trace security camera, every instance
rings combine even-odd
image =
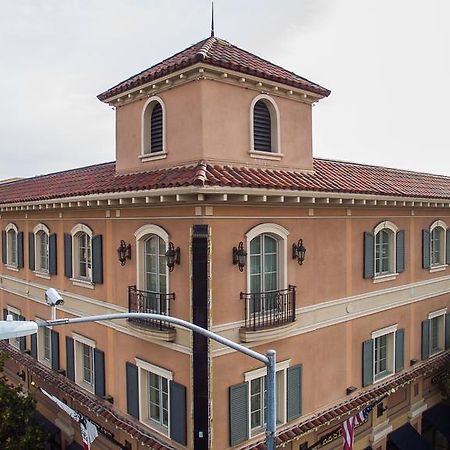
[[[54,306],[61,305],[65,302],[61,296],[56,289],[53,288],[49,288],[46,292],[46,296],[45,294],[47,304],[51,306]]]

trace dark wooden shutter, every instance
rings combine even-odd
[[[450,265],[450,228],[446,230],[446,263]]]
[[[3,264],[7,264],[7,242],[6,231],[3,230],[2,233],[2,262]]]
[[[53,370],[59,370],[60,366],[60,358],[59,337],[59,333],[53,330],[51,330],[51,366]]]
[[[183,445],[187,445],[186,405],[186,389],[183,385],[170,381],[170,435],[171,439]]]
[[[254,106],[253,115],[253,128],[254,150],[261,151],[272,152],[271,122],[270,112],[266,104],[262,100],[258,100]]]
[[[30,345],[31,352],[31,356],[36,359],[38,358],[37,343],[37,333],[30,335],[31,341],[31,347]]]
[[[287,369],[287,420],[289,421],[301,416],[302,394],[302,365],[296,365]]]
[[[29,232],[29,269],[33,271],[35,270],[35,236],[33,232]]]
[[[24,241],[23,243],[24,236],[23,232],[18,232],[17,235],[17,264],[18,268],[23,268],[24,266]]]
[[[66,277],[71,278],[72,278],[73,269],[72,268],[72,236],[69,234],[64,234],[64,273]]]
[[[404,272],[405,268],[405,230],[401,230],[397,232],[396,237],[396,273],[400,273]]]
[[[423,321],[422,322],[422,334],[421,351],[422,359],[427,359],[430,355],[431,350],[430,348],[431,344],[430,339],[430,322],[432,322],[428,319]]]
[[[3,310],[3,320],[7,320],[8,311],[5,307]]]
[[[94,366],[95,388],[95,394],[101,397],[105,397],[105,356],[104,352],[96,348],[94,350]]]
[[[70,380],[75,381],[75,377],[74,344],[74,340],[70,337],[66,336],[66,368],[67,376]]]
[[[425,270],[426,269],[430,268],[430,233],[428,229],[423,229],[422,232],[422,266]]]
[[[160,103],[156,102],[152,110],[151,115],[150,134],[151,140],[150,151],[151,153],[163,151],[163,112],[162,107]]]
[[[103,265],[102,242],[102,235],[97,235],[92,238],[92,281],[99,284],[103,283]]]
[[[371,339],[363,342],[363,356],[362,360],[363,384],[364,387],[369,385],[373,383],[373,340]]]
[[[19,347],[21,351],[25,351],[26,349],[26,338],[27,337],[23,336],[19,338]],[[24,321],[26,320],[24,316],[20,315],[19,318],[19,320]]]
[[[138,376],[138,367],[132,363],[126,362],[126,378],[127,400],[127,412],[131,415],[138,419],[139,419],[139,399]]]
[[[364,232],[364,262],[363,277],[367,279],[373,278],[375,274],[374,265],[374,235],[368,232]]]
[[[249,413],[248,409],[249,391],[248,382],[229,387],[230,428],[230,445],[233,446],[238,444],[248,439],[248,427]]]
[[[445,350],[450,349],[450,313],[447,313],[445,316]]]
[[[49,274],[52,275],[56,275],[57,273],[57,234],[53,233],[49,235]]]
[[[396,331],[395,338],[395,372],[397,372],[403,369],[404,367],[404,337],[405,331],[404,329],[400,329]]]

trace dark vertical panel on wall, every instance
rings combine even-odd
[[[25,351],[26,349],[26,338],[27,337],[23,336],[18,339],[20,339],[19,343],[19,347],[21,351]],[[26,320],[24,316],[20,315],[19,318],[19,320],[24,321]]]
[[[170,435],[171,439],[183,445],[187,445],[186,416],[186,389],[183,385],[170,381]]]
[[[94,366],[95,388],[95,394],[101,397],[105,397],[105,356],[104,352],[96,348],[94,350]]]
[[[450,228],[446,230],[446,263],[450,265]]]
[[[422,265],[424,269],[426,269],[430,268],[430,233],[428,229],[423,229],[422,232]]]
[[[208,450],[208,436],[208,377],[208,342],[207,338],[197,333],[193,333],[193,386],[194,408],[194,446],[195,450]],[[192,246],[192,279],[193,321],[194,324],[207,329],[208,327],[208,225],[194,225],[193,229]]]
[[[403,369],[404,367],[404,339],[405,331],[404,329],[400,329],[396,331],[395,338],[395,372],[397,372]]]
[[[102,240],[102,235],[97,235],[92,238],[92,263],[93,267],[92,272],[92,281],[99,284],[103,283],[103,263]]]
[[[37,343],[37,334],[32,334],[31,336],[30,334],[31,342],[31,356],[36,359],[38,358]]]
[[[55,233],[53,233],[49,235],[49,274],[52,275],[56,275],[57,273],[57,237]]]
[[[230,421],[229,425],[230,437],[230,445],[233,446],[238,444],[248,439],[248,422],[249,410],[248,412],[249,404],[249,383],[242,383],[242,384],[231,386],[229,389],[229,407]]]
[[[59,370],[60,366],[59,335],[59,333],[53,330],[51,330],[51,365],[53,370]]]
[[[270,112],[266,104],[262,100],[258,100],[254,106],[253,115],[253,130],[254,150],[271,152],[272,150],[271,121],[271,117]]]
[[[71,278],[72,278],[72,236],[69,234],[64,234],[64,273],[66,277]]]
[[[163,112],[161,104],[158,102],[156,102],[152,110],[151,115],[151,128],[150,130],[151,142],[150,149],[151,153],[163,151]]]
[[[368,232],[364,232],[364,265],[363,274],[364,278],[368,279],[369,278],[373,278],[375,273],[374,262],[374,235]]]
[[[17,232],[17,264],[18,268],[23,268],[24,266],[24,244],[23,240],[24,238],[24,234],[23,232],[19,232],[18,234]]]
[[[362,364],[363,372],[363,387],[367,386],[373,383],[373,340],[371,339],[363,342],[363,360]]]
[[[301,416],[302,394],[302,365],[296,365],[287,369],[287,420],[289,421]]]
[[[66,367],[67,377],[73,381],[75,381],[75,376],[74,355],[74,342],[72,338],[68,337],[66,337]]]
[[[427,359],[430,355],[430,322],[432,322],[428,319],[423,321],[422,322],[422,334],[421,351],[422,359]]]
[[[445,350],[450,349],[450,313],[447,313],[445,316]]]
[[[33,232],[29,232],[29,269],[33,271],[35,270],[35,236]]]
[[[6,231],[3,230],[2,233],[2,262],[3,264],[7,264],[7,246]]]
[[[138,419],[139,419],[139,399],[138,376],[138,367],[132,363],[126,362],[126,379],[127,401],[127,413]]]
[[[396,273],[400,273],[404,272],[405,268],[405,230],[401,230],[397,232],[396,237]]]

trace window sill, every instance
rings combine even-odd
[[[94,289],[95,287],[95,286],[91,281],[87,280],[78,279],[74,278],[69,279],[71,280],[74,286],[76,286],[90,289]]]
[[[47,280],[51,279],[50,275],[49,274],[45,272],[33,271],[34,275],[40,278],[49,279]]]
[[[81,382],[79,381],[75,383],[85,390],[93,394],[94,394],[94,386],[83,381]]]
[[[168,436],[168,428],[156,422],[151,419],[145,419],[141,420],[141,424],[142,423],[153,430],[154,430],[160,433],[165,436]]]
[[[388,274],[376,276],[373,279],[373,283],[380,283],[395,280],[398,276],[400,274],[396,273],[391,273],[393,274]]]
[[[6,263],[6,268],[12,271],[18,272],[19,270],[20,269],[16,266],[11,265],[7,264]]]
[[[143,162],[158,160],[164,159],[167,158],[168,153],[165,151],[161,151],[163,152],[158,152],[146,154],[139,155],[139,159]]]
[[[278,161],[282,159],[284,155],[281,153],[267,152],[263,151],[251,150],[249,152],[250,157],[253,158],[269,160],[276,160]]]
[[[40,359],[38,359],[39,362],[48,368],[51,369],[51,361],[44,358]]]
[[[433,273],[442,271],[447,270],[445,269],[449,266],[447,264],[444,264],[440,265],[432,266],[429,270],[430,273]]]
[[[374,383],[377,383],[386,379],[390,377],[395,373],[392,372],[386,372],[384,373],[377,376],[379,377],[374,376]]]
[[[430,357],[433,356],[437,355],[438,354],[443,352],[445,350],[443,349],[436,349],[431,351],[430,352]]]

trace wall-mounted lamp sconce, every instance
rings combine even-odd
[[[120,240],[120,245],[117,249],[118,257],[121,264],[123,267],[125,264],[127,259],[131,259],[131,244],[126,244],[124,240]]]
[[[294,243],[292,247],[292,257],[293,259],[297,259],[298,265],[302,265],[304,260],[305,260],[306,249],[303,245],[303,240],[299,238],[298,244]]]
[[[349,386],[348,388],[347,386],[346,393],[348,395],[349,395],[356,391],[358,389],[354,386]]]
[[[180,247],[175,248],[173,243],[169,241],[168,249],[165,254],[167,267],[169,268],[169,272],[172,272],[175,264],[179,265],[180,263]]]
[[[238,247],[233,247],[232,253],[232,257],[233,265],[238,265],[240,271],[242,272],[246,264],[247,253],[244,249],[242,240],[238,245]]]
[[[415,359],[411,359],[410,361],[410,365],[412,366],[417,363],[419,362],[419,360],[414,358]]]

